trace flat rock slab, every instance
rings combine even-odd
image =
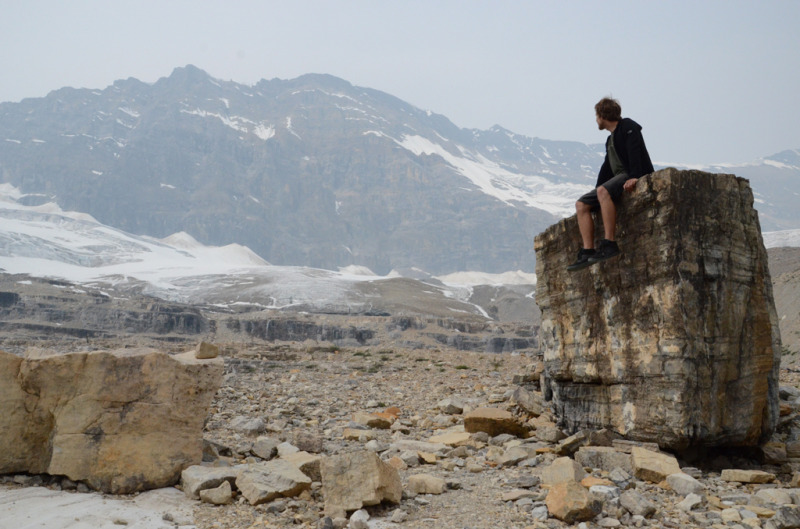
[[[44,487],[10,488],[0,485],[0,527],[12,529],[101,529],[174,529],[178,527],[194,527],[193,510],[196,502],[189,500],[183,492],[173,488],[157,489],[143,493],[132,499],[124,498],[113,498],[97,493],[75,493],[51,490]],[[163,520],[164,514],[169,514],[174,521]]]

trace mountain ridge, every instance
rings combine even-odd
[[[263,79],[250,86],[216,79],[190,64],[150,84],[129,77],[101,90],[61,88],[42,98],[0,104],[0,180],[23,190],[29,203],[56,201],[65,209],[87,212],[105,224],[133,233],[161,238],[183,230],[205,245],[242,244],[270,263],[335,269],[360,264],[381,274],[417,266],[437,275],[473,269],[497,274],[510,270],[534,270],[533,236],[559,218],[571,214],[575,198],[593,185],[602,157],[602,146],[525,137],[498,126],[484,131],[460,128],[441,115],[420,109],[382,91],[357,86],[329,74],[307,74],[291,80]],[[782,204],[787,193],[761,193],[771,212],[762,216],[773,229],[800,228],[800,217]],[[796,174],[789,169],[773,167],[780,174]]]

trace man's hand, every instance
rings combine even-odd
[[[624,183],[623,188],[625,191],[629,192],[633,191],[638,180],[638,178],[632,178],[630,179],[629,179]]]

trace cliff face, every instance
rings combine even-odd
[[[634,192],[626,195],[618,210],[617,239],[623,252],[619,257],[576,272],[565,271],[581,244],[575,216],[560,221],[539,235],[535,242],[538,282],[537,301],[542,312],[542,334],[546,371],[561,426],[573,431],[582,428],[612,428],[631,439],[653,441],[667,448],[682,449],[690,446],[755,445],[773,433],[778,415],[778,375],[781,345],[766,254],[749,182],[737,176],[665,169],[640,180]],[[598,219],[596,240],[602,238],[602,225]]]

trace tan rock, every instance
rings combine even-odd
[[[353,417],[355,423],[372,428],[381,429],[389,429],[394,421],[394,416],[387,414],[360,412],[356,412]]]
[[[441,494],[446,491],[446,483],[443,479],[427,474],[416,474],[408,477],[408,491],[418,494]]]
[[[776,478],[774,474],[759,470],[726,469],[721,471],[721,480],[729,482],[750,483],[761,484],[773,482]]]
[[[234,482],[242,469],[242,466],[230,467],[211,467],[200,465],[192,465],[183,470],[181,474],[181,482],[182,488],[187,497],[198,500],[200,491],[217,487],[225,481]]]
[[[217,358],[219,355],[219,350],[218,346],[204,342],[200,342],[196,347],[194,351],[195,353],[195,358],[203,360]]]
[[[294,497],[311,487],[311,479],[300,471],[295,465],[286,461],[280,459],[245,466],[239,474],[236,480],[236,486],[251,505],[257,505],[268,502],[281,497]]]
[[[320,468],[323,457],[317,454],[313,454],[303,451],[299,451],[282,456],[282,459],[296,466],[301,472],[309,477],[314,481],[321,481],[321,472]]]
[[[365,430],[354,428],[344,428],[342,435],[344,439],[349,440],[353,440],[362,442],[366,442],[374,439],[377,437],[375,432],[369,430]]]
[[[199,494],[200,501],[216,505],[224,505],[232,503],[233,499],[231,486],[229,481],[223,481],[220,485],[214,488],[201,490]]]
[[[491,436],[495,436],[504,433],[520,436],[524,436],[525,430],[521,423],[508,411],[497,408],[478,408],[466,414],[464,421],[464,428],[468,433],[485,432]]]
[[[551,487],[545,499],[545,503],[551,516],[570,524],[590,520],[600,513],[602,506],[600,502],[592,496],[586,488],[573,481],[568,481],[555,484]]]
[[[361,451],[324,458],[321,465],[322,488],[325,504],[325,513],[333,518],[344,517],[347,511],[353,511],[365,506],[376,505],[384,501],[398,504],[402,497],[402,486],[398,470],[382,461],[374,452]]]
[[[516,501],[523,498],[533,498],[538,497],[538,493],[527,489],[513,489],[502,494],[501,499],[503,501]]]
[[[437,460],[436,454],[422,451],[417,452],[420,462],[427,464],[436,464]]]
[[[557,459],[547,467],[543,468],[540,475],[541,483],[545,486],[568,482],[580,482],[586,475],[585,470],[575,461],[568,457],[562,457]]]
[[[387,459],[387,463],[393,467],[398,470],[407,470],[408,466],[402,459],[397,456],[394,456],[388,460]]]
[[[451,432],[433,436],[427,441],[434,443],[440,443],[451,447],[468,446],[473,444],[470,433],[466,432]]]
[[[638,447],[633,447],[631,451],[631,456],[635,477],[655,483],[658,483],[665,480],[669,475],[681,472],[680,466],[677,460],[674,456],[662,453],[655,452]]]
[[[662,447],[679,450],[692,446],[716,446],[720,444],[756,446],[771,436],[777,424],[779,412],[778,379],[781,343],[767,260],[752,191],[747,180],[731,175],[664,169],[639,179],[633,192],[626,195],[617,209],[618,241],[623,253],[615,260],[572,273],[565,269],[582,245],[575,216],[564,219],[536,236],[537,303],[540,308],[543,358],[551,385],[553,408],[564,431],[574,432],[584,428],[606,428],[631,438],[656,442]],[[603,235],[601,221],[596,224],[598,239]]]
[[[202,431],[210,404],[220,384],[224,367],[222,359],[196,360],[193,352],[173,356],[147,349],[124,349],[119,351],[63,354],[42,354],[25,359],[0,351],[0,400],[3,404],[3,412],[0,416],[0,473],[23,472],[66,476],[74,481],[83,481],[93,488],[116,494],[128,493],[177,484],[183,468],[202,462]]]
[[[589,475],[582,479],[580,482],[581,485],[588,489],[595,485],[612,487],[616,486],[613,482],[607,479],[600,478],[593,476]]]

